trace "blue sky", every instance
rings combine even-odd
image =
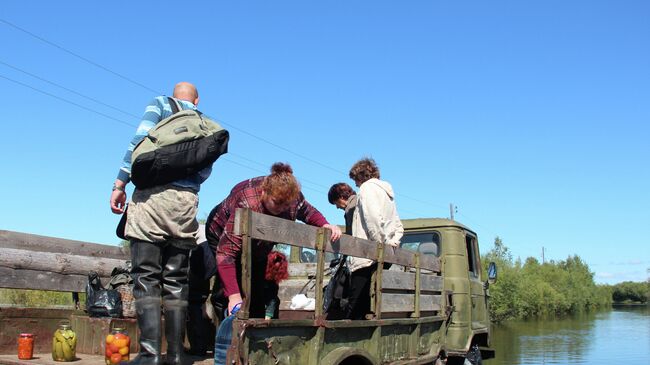
[[[342,223],[342,214],[327,203],[326,191],[333,182],[346,181],[348,168],[362,156],[372,156],[379,163],[383,178],[393,184],[401,217],[448,217],[450,202],[458,206],[457,219],[477,231],[485,252],[498,234],[517,257],[540,257],[544,246],[547,259],[561,260],[575,253],[585,260],[602,283],[647,279],[650,264],[649,214],[650,102],[650,3],[643,1],[329,1],[169,2],[165,1],[61,2],[5,0],[0,18],[0,94],[4,140],[0,147],[3,175],[0,196],[6,208],[0,215],[1,229],[116,245],[114,229],[119,217],[110,212],[108,198],[122,157],[147,102],[159,93],[169,94],[177,81],[192,81],[199,87],[202,111],[218,120],[231,132],[230,153],[215,163],[213,174],[201,189],[199,211],[203,219],[239,180],[266,174],[273,161],[290,162],[306,196],[332,223]]]

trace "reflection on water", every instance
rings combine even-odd
[[[650,364],[650,306],[616,307],[610,311],[580,314],[560,319],[541,319],[525,321],[513,321],[493,326],[492,346],[496,351],[496,358],[484,362],[488,365],[543,364]]]

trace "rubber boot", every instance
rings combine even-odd
[[[139,342],[140,346],[140,353],[128,364],[133,365],[162,365],[161,350],[162,337],[161,320],[161,284],[160,280],[162,273],[162,254],[161,247],[155,244],[139,241],[131,241],[131,248],[132,268],[131,272],[134,279],[134,293],[137,316],[137,321],[140,332]]]
[[[158,298],[145,297],[135,301],[137,316],[138,327],[140,328],[140,336],[139,338],[140,352],[133,360],[129,362],[129,365],[162,365],[161,348],[161,300]]]
[[[173,301],[164,301],[165,314],[165,334],[167,341],[167,351],[165,360],[165,364],[170,365],[187,365],[189,362],[185,354],[183,345],[185,337],[185,326],[187,310],[187,301],[181,301],[173,300]]]
[[[188,276],[189,266],[189,250],[178,248],[172,245],[167,245],[163,251],[163,269],[162,292],[165,321],[165,334],[167,341],[167,352],[165,360],[165,364],[170,365],[184,365],[189,363],[184,351],[185,330],[189,290]]]
[[[188,307],[187,335],[190,346],[190,348],[187,353],[194,356],[205,356],[209,347],[207,341],[210,331],[210,318],[204,318],[202,305],[198,304],[190,304]]]

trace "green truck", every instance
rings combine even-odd
[[[280,243],[277,247],[290,256],[290,278],[280,284],[280,314],[278,319],[249,318],[246,300],[233,325],[233,336],[227,355],[227,364],[320,364],[324,365],[373,364],[479,364],[482,360],[495,356],[490,348],[490,324],[488,312],[488,285],[496,279],[496,268],[491,262],[488,272],[489,279],[483,278],[477,236],[473,231],[456,221],[445,219],[424,219],[402,220],[406,231],[399,249],[344,235],[337,242],[330,242],[327,230],[256,213],[246,209],[239,209],[236,216],[236,231],[243,236],[242,259],[242,293],[250,293],[250,242],[257,239]],[[327,320],[323,308],[323,289],[329,279],[329,260],[338,254],[371,258],[384,268],[384,263],[391,263],[390,269],[378,270],[373,274],[371,289],[371,312],[365,320]],[[291,299],[299,293],[315,299],[314,309],[291,309]]]

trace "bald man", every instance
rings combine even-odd
[[[183,345],[185,334],[185,322],[188,303],[188,281],[189,251],[195,248],[199,225],[196,219],[199,187],[211,174],[211,166],[195,174],[168,184],[142,189],[135,188],[128,210],[124,235],[130,241],[134,292],[138,325],[141,331],[140,340],[140,353],[129,363],[135,365],[159,365],[163,363],[161,352],[161,304],[164,308],[167,349],[165,364],[180,365],[185,363]],[[158,96],[149,103],[133,138],[129,145],[113,187],[109,203],[114,214],[124,214],[127,198],[125,188],[130,180],[131,164],[131,155],[135,147],[157,123],[173,114],[169,98],[164,96]],[[197,88],[189,82],[179,82],[174,89],[173,97],[181,110],[196,109],[199,99]]]

